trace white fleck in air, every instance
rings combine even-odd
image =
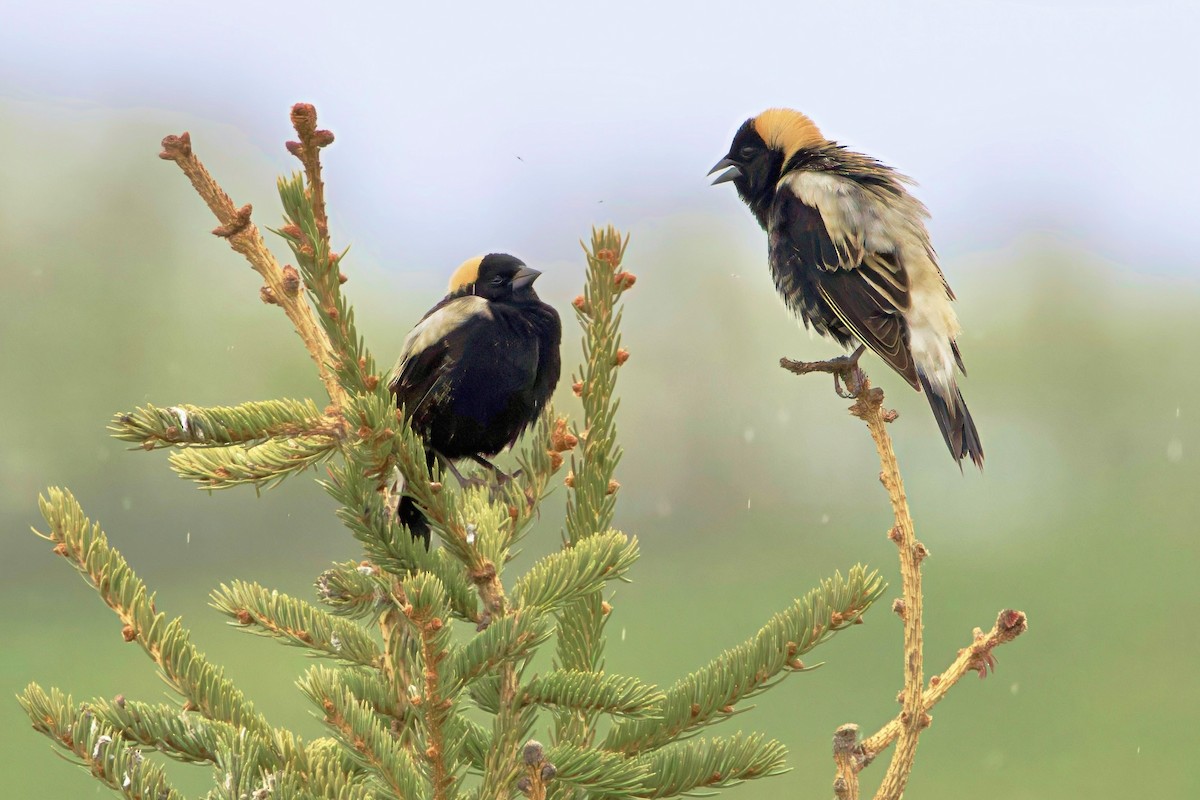
[[[627,634],[626,628],[623,627],[621,630],[621,640],[623,643],[626,639],[626,632]]]
[[[1180,439],[1174,438],[1168,443],[1166,453],[1168,461],[1172,463],[1179,463],[1183,457],[1183,444]]]
[[[132,499],[127,496],[122,498],[121,503],[122,509],[126,511],[131,510],[132,506]]]
[[[1010,693],[1014,696],[1018,694],[1019,690],[1019,683],[1015,682],[1010,685]]]
[[[820,520],[821,524],[828,524],[831,519],[830,514],[826,513],[822,514]]]
[[[746,506],[747,510],[750,510],[751,506],[751,499],[752,498],[748,497]]]
[[[746,444],[750,444],[755,440],[756,436],[755,430],[751,427],[746,427],[743,433],[743,437]]]
[[[181,407],[171,407],[167,410],[174,412],[179,420],[181,428],[186,432],[189,432],[189,416],[186,410]]]
[[[1177,407],[1175,414],[1176,418],[1180,418],[1181,414],[1181,408]]]
[[[189,545],[190,545],[190,538],[191,534],[189,530],[186,534],[185,543]]]

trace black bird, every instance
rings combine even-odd
[[[539,299],[532,285],[540,273],[511,255],[495,253],[465,261],[452,275],[447,295],[423,317],[407,336],[387,386],[425,442],[429,466],[439,459],[457,475],[452,462],[467,457],[495,470],[485,459],[512,445],[526,428],[537,419],[550,398],[560,376],[561,322],[556,310]],[[430,524],[410,497],[402,497],[397,515],[414,536],[430,542]]]
[[[956,382],[955,369],[967,374],[955,340],[961,329],[951,303],[954,297],[941,272],[924,222],[929,212],[906,188],[912,181],[876,160],[827,140],[807,116],[789,109],[771,109],[742,123],[727,154],[709,173],[728,168],[713,183],[731,182],[768,235],[769,263],[776,287],[789,307],[809,327],[849,348],[857,340],[871,349],[919,391],[924,390],[948,448],[957,462],[968,456],[981,469],[984,456],[978,433]]]

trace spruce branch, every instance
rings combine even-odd
[[[578,321],[584,333],[584,360],[572,385],[584,408],[584,427],[571,435],[583,444],[571,457],[571,471],[566,480],[568,487],[566,534],[571,548],[610,529],[619,488],[614,474],[622,452],[616,442],[615,414],[620,403],[615,396],[617,372],[630,356],[621,346],[619,329],[622,311],[618,304],[623,293],[634,285],[635,277],[621,267],[629,238],[612,226],[593,230],[590,246],[582,244],[588,263],[585,291],[573,303]],[[559,612],[559,643],[556,653],[558,665],[564,670],[599,671],[603,666],[603,632],[609,609],[598,588],[574,601],[566,603]],[[595,714],[560,714],[556,728],[557,740],[587,745],[594,735]]]
[[[390,588],[379,567],[368,561],[340,563],[320,574],[314,583],[319,600],[330,609],[330,613],[349,618],[360,619],[377,616],[386,612],[391,606]]]
[[[316,194],[311,171],[306,178],[299,175],[277,181],[287,223],[281,229],[273,231],[282,237],[291,248],[321,327],[330,341],[334,360],[330,365],[341,386],[352,395],[381,390],[373,359],[357,332],[352,309],[340,290],[346,276],[339,271],[343,255],[332,252],[322,200]],[[312,156],[319,169],[315,148]]]
[[[36,684],[32,684],[17,698],[33,725],[34,729],[50,738],[61,748],[71,754],[71,759],[107,786],[130,800],[149,798],[165,800],[183,800],[183,796],[167,781],[162,767],[146,760],[139,749],[123,739],[118,730],[105,724],[86,706],[77,706],[70,697],[53,688],[48,694]]]
[[[852,354],[827,361],[803,362],[782,358],[779,366],[799,376],[816,372],[833,374],[835,391],[841,396],[855,401],[849,410],[852,415],[864,421],[875,444],[881,466],[880,480],[888,494],[895,523],[887,535],[898,547],[903,596],[892,607],[904,623],[902,711],[867,743],[857,741],[857,725],[840,726],[834,738],[835,792],[840,800],[857,800],[860,791],[856,774],[894,740],[896,748],[876,795],[876,800],[900,800],[911,773],[919,737],[932,721],[927,710],[969,669],[977,670],[982,678],[994,664],[993,648],[1016,637],[1027,628],[1027,619],[1021,611],[1003,610],[991,632],[986,635],[976,628],[974,644],[962,651],[945,675],[933,678],[929,692],[923,691],[923,594],[921,584],[921,566],[929,552],[916,536],[902,479],[887,425],[897,419],[896,412],[884,408],[884,391],[873,387],[857,361],[866,348],[862,345]]]
[[[551,481],[564,465],[564,453],[572,451],[578,443],[577,437],[568,430],[568,419],[564,416],[556,416],[553,406],[548,405],[534,427],[531,441],[520,450],[516,458],[518,466],[517,478],[506,483],[504,488],[512,523],[512,534],[507,544],[511,548],[526,534],[535,520],[541,502],[551,491]]]
[[[342,685],[338,674],[330,670],[312,670],[300,682],[301,689],[323,709],[325,722],[334,730],[349,752],[353,753],[363,766],[372,772],[394,797],[404,800],[419,800],[427,795],[427,786],[409,752],[382,720],[369,703],[360,699],[350,690]]]
[[[629,538],[617,531],[610,531],[586,538],[574,546],[545,556],[514,584],[513,593],[515,603],[524,608],[534,608],[549,612],[559,610],[590,594],[598,593],[607,581],[623,578],[638,557],[638,540]]]
[[[751,779],[773,776],[786,772],[786,748],[780,743],[757,734],[746,735],[739,733],[728,739],[698,739],[669,745],[637,758],[638,762],[648,766],[648,775],[642,788],[634,796],[641,798],[663,798],[697,794],[703,791],[730,787]]]
[[[636,678],[613,674],[558,670],[553,670],[531,679],[521,690],[522,702],[557,707],[579,713],[601,713],[632,718],[655,717],[660,713],[664,695],[657,687],[645,684]]]
[[[209,663],[192,643],[179,618],[168,621],[165,614],[156,610],[153,596],[119,553],[111,547],[99,524],[89,520],[76,500],[68,491],[53,487],[38,500],[49,530],[33,532],[54,544],[54,552],[66,558],[97,591],[102,599],[118,616],[122,624],[121,637],[128,642],[136,641],[157,665],[166,682],[206,717],[247,729],[257,736],[270,737],[272,729],[243,694],[218,668]]]
[[[567,742],[560,742],[545,749],[545,761],[554,765],[555,770],[552,797],[562,797],[571,792],[578,792],[587,797],[632,797],[643,788],[650,773],[650,765],[635,759],[629,759],[602,749],[581,746]]]
[[[332,351],[329,339],[316,322],[311,308],[299,291],[299,284],[295,269],[283,269],[267,247],[257,227],[250,221],[252,207],[248,204],[239,209],[212,177],[193,151],[190,133],[164,137],[160,159],[175,161],[220,223],[213,233],[229,242],[231,248],[243,256],[265,281],[261,295],[265,301],[280,306],[291,321],[318,369],[322,381],[335,407],[343,406],[346,394],[329,367]]]
[[[115,415],[108,428],[115,438],[135,443],[146,450],[171,446],[216,447],[239,444],[256,444],[272,438],[300,436],[337,438],[342,435],[340,419],[323,415],[311,400],[285,400],[246,402],[234,407],[204,407],[185,404],[164,408],[149,405]]]
[[[551,619],[537,612],[523,609],[492,621],[488,626],[455,651],[449,672],[451,676],[453,691],[457,691],[481,675],[495,671],[502,664],[520,663],[532,655],[538,646],[545,642],[552,633]]]
[[[735,713],[737,704],[769,688],[789,673],[810,670],[799,658],[838,631],[860,621],[864,613],[881,595],[885,587],[878,573],[856,564],[844,578],[839,572],[787,609],[774,615],[757,634],[742,644],[726,652],[698,671],[675,683],[666,693],[661,718],[619,721],[610,731],[604,743],[604,748],[632,755],[661,747],[710,724],[726,719]]]
[[[233,581],[230,585],[223,584],[212,595],[211,605],[243,629],[273,637],[290,644],[306,648],[313,655],[323,655],[354,664],[371,667],[378,666],[382,655],[380,648],[361,626],[335,616],[300,600],[263,587],[256,583]]]
[[[238,735],[236,728],[226,723],[208,719],[197,713],[185,711],[170,705],[155,705],[119,697],[113,700],[98,699],[90,701],[81,707],[91,711],[104,724],[119,732],[122,738],[140,746],[158,749],[174,759],[191,763],[215,763],[220,749]],[[274,759],[269,758],[263,763],[276,763]]]
[[[276,485],[292,475],[321,463],[334,455],[337,450],[337,440],[324,436],[296,436],[271,439],[249,447],[235,446],[212,448],[186,448],[174,451],[168,457],[170,467],[183,479],[193,481],[205,490],[224,489],[249,484],[263,489]]]

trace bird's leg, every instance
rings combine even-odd
[[[519,477],[521,473],[519,469],[511,475],[506,474],[488,460],[478,455],[473,455],[468,457],[481,466],[491,471],[495,476],[497,486],[502,486],[506,483]]]
[[[487,485],[487,482],[478,478],[468,478],[463,476],[454,465],[452,461],[438,453],[436,455],[442,466],[450,472],[458,481],[461,488],[466,488]]]
[[[864,376],[857,363],[865,350],[865,345],[861,345],[852,353],[825,361],[807,362],[795,361],[785,358],[780,361],[780,366],[798,375],[816,372],[825,372],[833,375],[836,393],[847,400],[857,398],[863,388]],[[843,390],[843,380],[846,386]]]
[[[858,362],[865,350],[865,345],[860,345],[851,355],[834,358],[831,363],[838,363],[841,369],[833,373],[836,392],[845,399],[856,399],[862,388],[863,374],[858,366]],[[842,391],[839,379],[845,379],[846,392]]]

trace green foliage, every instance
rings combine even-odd
[[[589,711],[629,717],[652,717],[657,715],[665,695],[655,687],[645,684],[635,678],[611,674],[556,670],[533,678],[523,688],[523,701],[558,707],[575,711]]]
[[[252,583],[235,581],[230,585],[222,585],[212,596],[214,607],[247,628],[307,649],[314,655],[322,654],[341,660],[366,666],[376,666],[382,654],[379,646],[361,626],[334,616],[307,603]]]
[[[721,655],[704,667],[676,683],[667,691],[661,718],[623,722],[612,728],[603,745],[608,749],[632,754],[659,747],[732,714],[734,706],[768,688],[788,672],[798,672],[807,669],[799,658],[834,633],[858,621],[863,613],[879,598],[885,587],[879,574],[856,565],[845,578],[839,573],[775,616],[753,638]]]
[[[584,408],[581,426],[547,415],[538,423],[518,459],[520,474],[503,486],[459,489],[426,464],[423,444],[387,394],[341,290],[343,256],[330,247],[316,156],[320,136],[299,126],[305,175],[279,182],[286,218],[280,230],[295,256],[313,314],[328,343],[331,368],[347,398],[322,412],[314,401],[263,401],[230,407],[148,406],[114,417],[114,436],[149,449],[172,446],[171,467],[206,488],[272,484],[308,466],[331,459],[321,485],[337,505],[336,515],[363,549],[363,561],[337,563],[316,578],[317,605],[241,580],[220,586],[211,603],[239,629],[275,638],[323,659],[297,681],[330,733],[310,742],[270,725],[226,676],[194,648],[181,621],[158,612],[149,591],[68,492],[52,488],[41,502],[48,541],[81,572],[119,617],[126,640],[138,642],[184,701],[184,709],[122,699],[75,705],[69,697],[31,685],[19,700],[35,726],[105,784],[129,797],[179,797],[143,751],[157,750],[183,762],[212,765],[216,780],[209,798],[510,798],[533,769],[552,798],[631,798],[676,796],[776,774],[783,769],[783,746],[757,735],[682,741],[737,712],[737,706],[803,666],[798,657],[858,619],[883,591],[878,576],[859,567],[827,581],[768,622],[758,634],[666,690],[603,669],[608,582],[625,579],[639,556],[637,540],[611,528],[617,497],[616,378],[629,353],[621,348],[619,299],[634,281],[621,267],[627,241],[612,228],[592,232],[585,291],[575,306],[584,341],[584,361],[575,377]],[[516,542],[529,532],[564,458],[570,466],[564,546],[510,581],[505,574]],[[415,541],[391,513],[401,491],[422,506],[436,535],[434,549]],[[557,642],[553,667],[533,675],[532,660],[552,637]],[[524,741],[540,729],[554,737],[533,762]],[[599,715],[615,718],[602,745],[595,744]]]

